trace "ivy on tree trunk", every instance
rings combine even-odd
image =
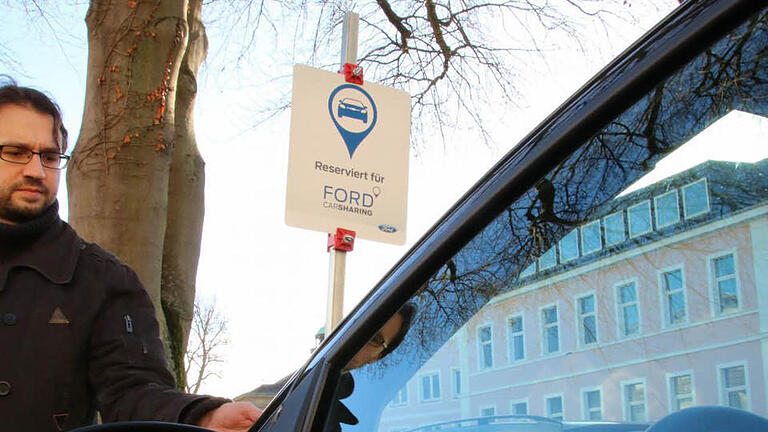
[[[155,306],[170,365],[181,389],[185,386],[182,360],[191,321],[203,215],[203,162],[197,150],[192,124],[197,71],[207,52],[207,43],[200,17],[201,0],[158,0],[152,1],[92,0],[87,15],[89,54],[84,117],[67,176],[69,200],[69,221],[82,237],[98,244],[115,254],[137,272]]]

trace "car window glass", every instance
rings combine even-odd
[[[516,425],[515,431],[563,430],[563,423],[606,421],[637,425],[607,430],[642,430],[671,412],[698,405],[724,405],[768,416],[768,338],[768,215],[768,21],[765,12],[749,20],[650,91],[604,127],[504,211],[436,272],[409,302],[414,312],[401,344],[389,354],[347,370],[355,390],[342,398],[357,424],[340,424],[344,431],[477,430],[501,424]]]

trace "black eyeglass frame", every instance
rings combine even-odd
[[[41,165],[46,168],[60,170],[66,168],[70,159],[68,155],[51,151],[38,152],[30,150],[26,148],[14,145],[0,145],[0,159],[6,162],[22,165],[28,164],[33,158],[35,154],[40,157]],[[28,159],[24,162],[8,160],[3,157],[3,148],[14,148],[27,153]],[[53,155],[53,154],[57,155],[60,161],[57,167],[46,165],[43,155]]]
[[[389,344],[386,341],[381,333],[377,332],[367,343],[371,346],[379,349],[386,350]]]

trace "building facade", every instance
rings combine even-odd
[[[567,421],[600,420],[646,423],[656,421],[671,412],[695,405],[722,405],[748,410],[765,417],[768,413],[768,209],[768,160],[751,165],[710,161],[614,200],[596,218],[571,231],[521,273],[515,285],[490,301],[447,342],[400,391],[384,411],[380,425],[381,431],[398,431],[455,419],[512,415],[534,415]]]

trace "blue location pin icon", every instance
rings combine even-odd
[[[335,88],[330,94],[328,101],[328,108],[331,119],[339,132],[347,148],[350,159],[364,139],[368,136],[375,126],[377,121],[377,108],[371,96],[361,87],[351,84],[344,84]]]

